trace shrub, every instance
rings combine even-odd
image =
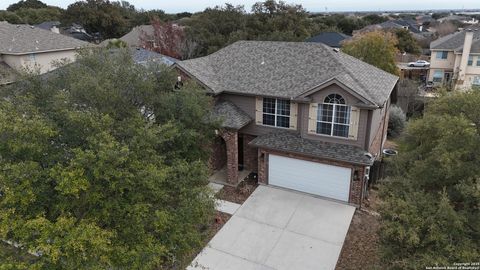
[[[403,130],[405,126],[406,120],[406,116],[402,109],[396,105],[392,105],[390,108],[387,135],[390,137],[394,138],[399,136]]]

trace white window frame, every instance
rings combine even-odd
[[[317,116],[316,123],[317,127],[315,131],[318,135],[321,135],[342,138],[349,138],[350,125],[351,115],[351,110],[352,110],[351,106],[345,104],[331,103],[327,103],[323,102],[325,103],[319,103],[318,105],[317,112]],[[323,121],[319,119],[319,115],[320,115],[324,105],[329,105],[333,106],[332,115],[332,120],[330,121]],[[338,107],[342,107],[347,108],[346,112],[347,116],[346,120],[347,124],[336,122],[337,117]],[[348,128],[346,136],[340,136],[334,135],[334,126],[336,125],[347,126]],[[327,124],[331,124],[330,134],[319,133],[318,128],[321,123]]]
[[[432,81],[435,82],[439,82],[439,83],[443,82],[444,76],[444,72],[441,70],[434,70],[433,72]],[[441,74],[441,77],[436,77],[435,75],[437,74]],[[440,80],[441,81],[437,81],[434,79],[439,78]]]
[[[472,81],[472,85],[475,86],[480,86],[480,75],[476,75],[478,76],[474,76]]]
[[[474,57],[473,55],[469,55],[467,62],[467,66],[473,66],[474,61]]]
[[[292,105],[290,101],[291,100],[272,98],[265,98],[265,96],[262,100],[262,125],[272,127],[289,129],[290,127],[291,119]],[[285,101],[289,103],[289,106],[288,115],[279,114],[277,109],[278,107],[278,103],[279,99],[281,101]],[[272,113],[264,112],[263,108],[264,108],[265,99],[270,99],[275,101],[275,104],[274,113]],[[288,127],[278,126],[277,118],[278,116],[283,117],[287,117],[288,119]],[[264,119],[265,115],[269,115],[274,117],[274,125],[264,124]]]
[[[436,59],[441,60],[447,60],[448,58],[448,51],[437,51],[436,54]],[[446,53],[446,57],[444,58],[443,59],[443,54]]]

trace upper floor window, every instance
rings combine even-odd
[[[477,56],[476,66],[479,66],[480,68],[480,56]]]
[[[440,52],[436,52],[436,59],[447,59],[448,57],[448,51],[438,51]]]
[[[325,135],[343,137],[348,138],[349,136],[350,121],[351,107],[346,105],[343,97],[337,94],[331,94],[326,97],[323,104],[318,104],[317,117],[317,124],[316,133]]]
[[[263,98],[263,125],[273,126],[277,127],[290,128],[290,102],[289,100],[270,98]]]
[[[468,66],[472,66],[473,64],[473,56],[471,55],[470,54],[468,60],[467,64]]]

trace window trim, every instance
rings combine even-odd
[[[436,54],[436,59],[439,60],[447,60],[448,58],[448,51],[437,51]],[[445,58],[443,58],[443,57],[445,53]],[[441,55],[440,57],[438,56]]]
[[[316,118],[315,122],[316,126],[315,130],[315,134],[327,137],[341,138],[346,139],[350,139],[349,137],[351,125],[351,117],[352,107],[346,104],[345,100],[341,95],[337,94],[330,94],[325,98],[323,103],[318,103],[317,105]],[[323,109],[323,105],[329,105],[333,106],[332,111],[332,119],[330,122],[319,119],[319,112]],[[341,123],[337,121],[337,117],[338,107],[343,107],[347,108],[346,112],[348,116],[347,124]],[[334,135],[334,130],[335,125],[345,126],[348,127],[346,136],[342,136]],[[318,133],[318,127],[320,123],[327,124],[331,124],[330,130],[330,134]],[[335,96],[334,99],[338,99],[336,98],[339,97],[343,100],[343,103],[335,103],[337,102],[330,103],[324,102],[328,99],[332,99],[331,96]]]
[[[444,78],[444,71],[442,70],[435,70],[433,71],[432,80],[434,82],[439,82],[439,83],[443,82]],[[441,75],[441,77],[436,77],[435,74],[437,74],[440,73]],[[435,81],[435,78],[439,78],[440,79],[439,81]]]
[[[263,97],[262,100],[262,112],[261,110],[262,117],[262,121],[261,125],[268,127],[279,128],[286,129],[290,129],[292,113],[292,105],[290,100],[284,99],[273,98]],[[280,100],[285,101],[289,103],[289,108],[288,113],[290,114],[286,115],[278,114],[277,107],[278,109],[278,101]],[[265,99],[270,99],[275,100],[275,104],[274,113],[272,114],[273,113],[264,112],[263,108],[264,108],[263,104],[264,106]],[[280,117],[288,117],[288,127],[278,126],[277,123],[277,117]],[[265,115],[269,115],[274,116],[274,125],[269,125],[264,123],[264,117]]]
[[[467,66],[473,66],[474,58],[474,56],[473,55],[469,55],[468,58],[467,62]]]

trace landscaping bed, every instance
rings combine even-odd
[[[206,239],[205,239],[204,243],[200,249],[192,253],[188,258],[188,259],[181,263],[181,265],[176,267],[169,267],[168,269],[176,270],[179,269],[184,269],[188,267],[195,258],[204,248],[208,243],[220,230],[229,219],[230,219],[231,215],[218,211],[216,211],[215,216],[213,220],[211,225],[205,230],[208,230]]]
[[[379,235],[380,221],[377,212],[378,198],[375,190],[370,190],[370,195],[369,202],[365,203],[361,210],[356,210],[347,234],[339,259],[337,263],[336,270],[363,269],[381,269],[380,265],[379,246]]]
[[[238,187],[225,186],[215,195],[218,199],[227,201],[240,204],[243,204],[250,195],[251,195],[258,185],[258,183],[256,179],[250,176],[239,183]]]

